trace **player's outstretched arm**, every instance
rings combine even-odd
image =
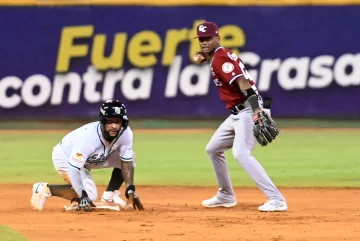
[[[128,210],[133,209],[132,205],[134,201],[135,185],[134,187],[133,180],[134,180],[133,177],[134,172],[133,163],[132,161],[127,161],[121,160],[121,167],[122,173],[124,180],[126,186],[125,195],[127,199],[127,204],[125,208],[125,210]]]
[[[134,177],[133,179],[134,173],[133,162],[131,161],[127,161],[121,160],[121,169],[124,180],[125,183],[127,188],[131,185],[135,185],[133,183]]]
[[[77,201],[78,203],[78,210],[91,211],[91,207],[95,207],[95,206],[92,201],[89,197],[85,189],[83,184],[81,175],[80,173],[82,168],[84,168],[84,165],[86,161],[87,155],[82,154],[84,153],[84,152],[76,148],[75,147],[72,151],[71,156],[69,159],[68,166],[68,171],[69,177],[71,184],[78,196],[77,198],[73,198],[70,202]]]
[[[74,198],[70,201],[73,202],[75,201],[78,202],[78,206],[77,210],[83,210],[88,212],[91,211],[91,207],[96,207],[93,203],[91,199],[89,197],[84,187],[83,186],[79,168],[75,166],[74,166],[69,163],[69,177],[72,185],[78,196],[78,198]]]
[[[140,200],[138,195],[135,193],[134,176],[134,170],[133,161],[127,161],[121,160],[121,167],[122,173],[126,187],[125,195],[127,199],[127,204],[125,208],[125,210],[131,210],[133,209],[144,210],[143,206]]]

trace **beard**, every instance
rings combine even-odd
[[[110,133],[110,131],[104,131],[104,137],[107,141],[111,142],[119,135],[119,131],[116,131],[116,135],[115,136],[111,136]],[[116,130],[111,130],[114,131]]]

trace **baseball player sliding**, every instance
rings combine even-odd
[[[268,200],[257,209],[263,211],[287,211],[287,204],[285,198],[275,186],[261,165],[251,154],[252,151],[256,144],[256,139],[263,147],[271,142],[279,133],[274,121],[270,118],[270,106],[264,106],[264,102],[259,94],[254,82],[249,75],[241,59],[230,50],[225,48],[220,45],[220,38],[217,25],[211,22],[205,22],[197,26],[197,35],[202,51],[197,53],[194,57],[195,62],[200,64],[209,60],[213,80],[219,91],[220,99],[225,103],[226,107],[231,113],[229,117],[222,123],[216,131],[207,145],[206,150],[212,162],[216,175],[218,181],[219,189],[215,196],[202,202],[202,205],[209,208],[216,207],[234,207],[237,203],[229,174],[226,160],[224,156],[224,152],[232,147],[233,156],[244,169],[260,189],[267,196]]]
[[[93,201],[97,200],[98,195],[95,183],[91,176],[90,169],[113,168],[112,176],[106,191],[103,194],[102,201],[113,202],[120,205],[125,210],[131,210],[135,209],[144,210],[143,206],[135,191],[134,178],[134,168],[135,158],[133,150],[133,135],[132,131],[128,125],[128,119],[125,106],[120,102],[116,100],[109,100],[101,105],[100,112],[100,121],[92,122],[70,132],[53,148],[52,157],[53,163],[57,171],[68,184],[62,185],[53,185],[42,182],[33,184],[33,192],[30,201],[33,208],[37,210],[43,210],[45,203],[50,196],[57,196],[69,200],[78,202],[77,210],[91,211],[94,206]],[[127,198],[126,202],[120,198],[118,190],[124,181],[126,185],[125,197]]]

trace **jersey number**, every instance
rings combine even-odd
[[[216,86],[222,86],[222,84],[217,78],[213,80]]]
[[[245,78],[247,79],[251,79],[250,75],[249,74],[241,60],[240,60],[239,64],[238,64],[242,71]],[[227,55],[228,53],[228,57],[234,61],[237,61],[238,57],[235,53],[230,54],[228,51]]]

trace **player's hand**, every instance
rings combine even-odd
[[[264,117],[263,113],[265,113],[259,108],[254,111],[254,115],[253,119],[255,123],[257,123],[261,126],[264,119],[263,117]]]
[[[138,209],[139,211],[143,211],[144,209],[144,208],[140,200],[138,195],[135,192],[135,186],[133,185],[129,185],[131,186],[128,186],[125,192],[125,195],[127,199],[126,205],[124,209],[127,210],[134,210]]]
[[[135,200],[134,193],[132,193],[128,195],[128,198],[126,202],[126,205],[124,209],[124,210],[128,211],[126,210],[135,210],[134,203],[134,198]]]
[[[78,206],[77,211],[84,210],[82,211],[88,212],[92,211],[92,207],[96,207],[88,196],[87,192],[84,189],[82,192],[82,196],[79,198],[75,198],[70,202],[76,201],[78,202]]]
[[[206,62],[209,58],[208,54],[207,54],[203,52],[199,51],[198,53],[197,51],[193,57],[194,62],[198,64],[200,64]]]
[[[143,205],[142,204],[138,195],[134,192],[134,204],[133,202],[134,209],[138,209],[139,211],[143,211],[144,209]]]
[[[144,208],[141,202],[139,196],[135,193],[131,193],[133,194],[129,194],[129,197],[126,203],[125,210],[136,210],[136,209],[140,211],[144,211]]]

